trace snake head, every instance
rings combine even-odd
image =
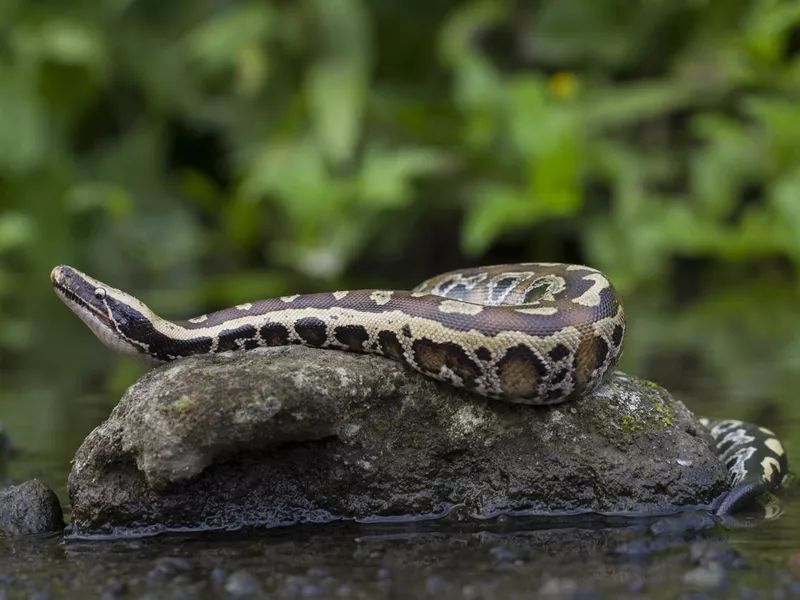
[[[146,321],[151,314],[150,309],[137,299],[121,291],[111,287],[67,265],[59,265],[52,270],[51,279],[55,292],[61,299],[91,330],[99,340],[109,348],[127,355],[146,359],[146,344],[136,340],[129,334],[130,328],[140,322]]]

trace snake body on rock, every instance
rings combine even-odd
[[[320,348],[378,354],[403,363],[425,375],[483,396],[509,402],[537,405],[553,404],[587,395],[603,383],[615,369],[622,353],[625,333],[625,313],[612,284],[602,272],[586,266],[555,263],[523,263],[452,271],[432,278],[410,291],[364,290],[286,296],[243,304],[183,321],[163,320],[139,300],[63,264],[50,273],[55,291],[107,347],[155,364],[194,355],[293,344]],[[738,421],[735,428],[707,423],[729,472],[732,490],[719,510],[729,513],[752,502],[760,493],[780,485],[787,471],[785,451],[772,432]]]

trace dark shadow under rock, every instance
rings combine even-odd
[[[64,527],[62,508],[56,494],[39,480],[34,479],[0,491],[0,529],[8,536],[17,536],[61,531]]]
[[[463,514],[482,517],[511,512],[599,511],[604,512],[654,512],[707,504],[726,489],[726,472],[710,446],[708,436],[685,406],[656,385],[620,373],[593,395],[571,403],[542,408],[506,404],[459,392],[380,357],[289,347],[194,358],[166,365],[147,374],[129,389],[108,420],[92,432],[77,453],[69,483],[75,531],[81,534],[192,528],[230,528],[245,525],[277,525],[342,518],[361,519],[434,515],[458,506]]]

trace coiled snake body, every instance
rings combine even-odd
[[[557,403],[589,394],[613,372],[622,354],[625,330],[625,313],[611,283],[600,271],[586,266],[554,263],[525,263],[452,271],[428,280],[411,291],[365,290],[287,296],[243,304],[176,323],[160,318],[139,300],[67,266],[56,267],[50,276],[57,294],[109,348],[156,364],[192,355],[293,344],[377,354],[402,362],[425,375],[481,395],[509,402],[540,405]],[[727,429],[716,438],[735,488],[725,501],[733,508],[747,503],[760,492],[781,483],[786,471],[786,454],[772,433],[742,422],[746,432],[734,440],[751,439],[746,450],[731,458],[731,434]],[[735,494],[746,482],[748,491]],[[717,424],[709,424],[713,436]]]

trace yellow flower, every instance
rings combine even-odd
[[[549,81],[549,86],[552,92],[558,97],[562,99],[568,99],[574,96],[577,90],[578,84],[578,80],[572,73],[566,72],[560,72],[553,75]]]

